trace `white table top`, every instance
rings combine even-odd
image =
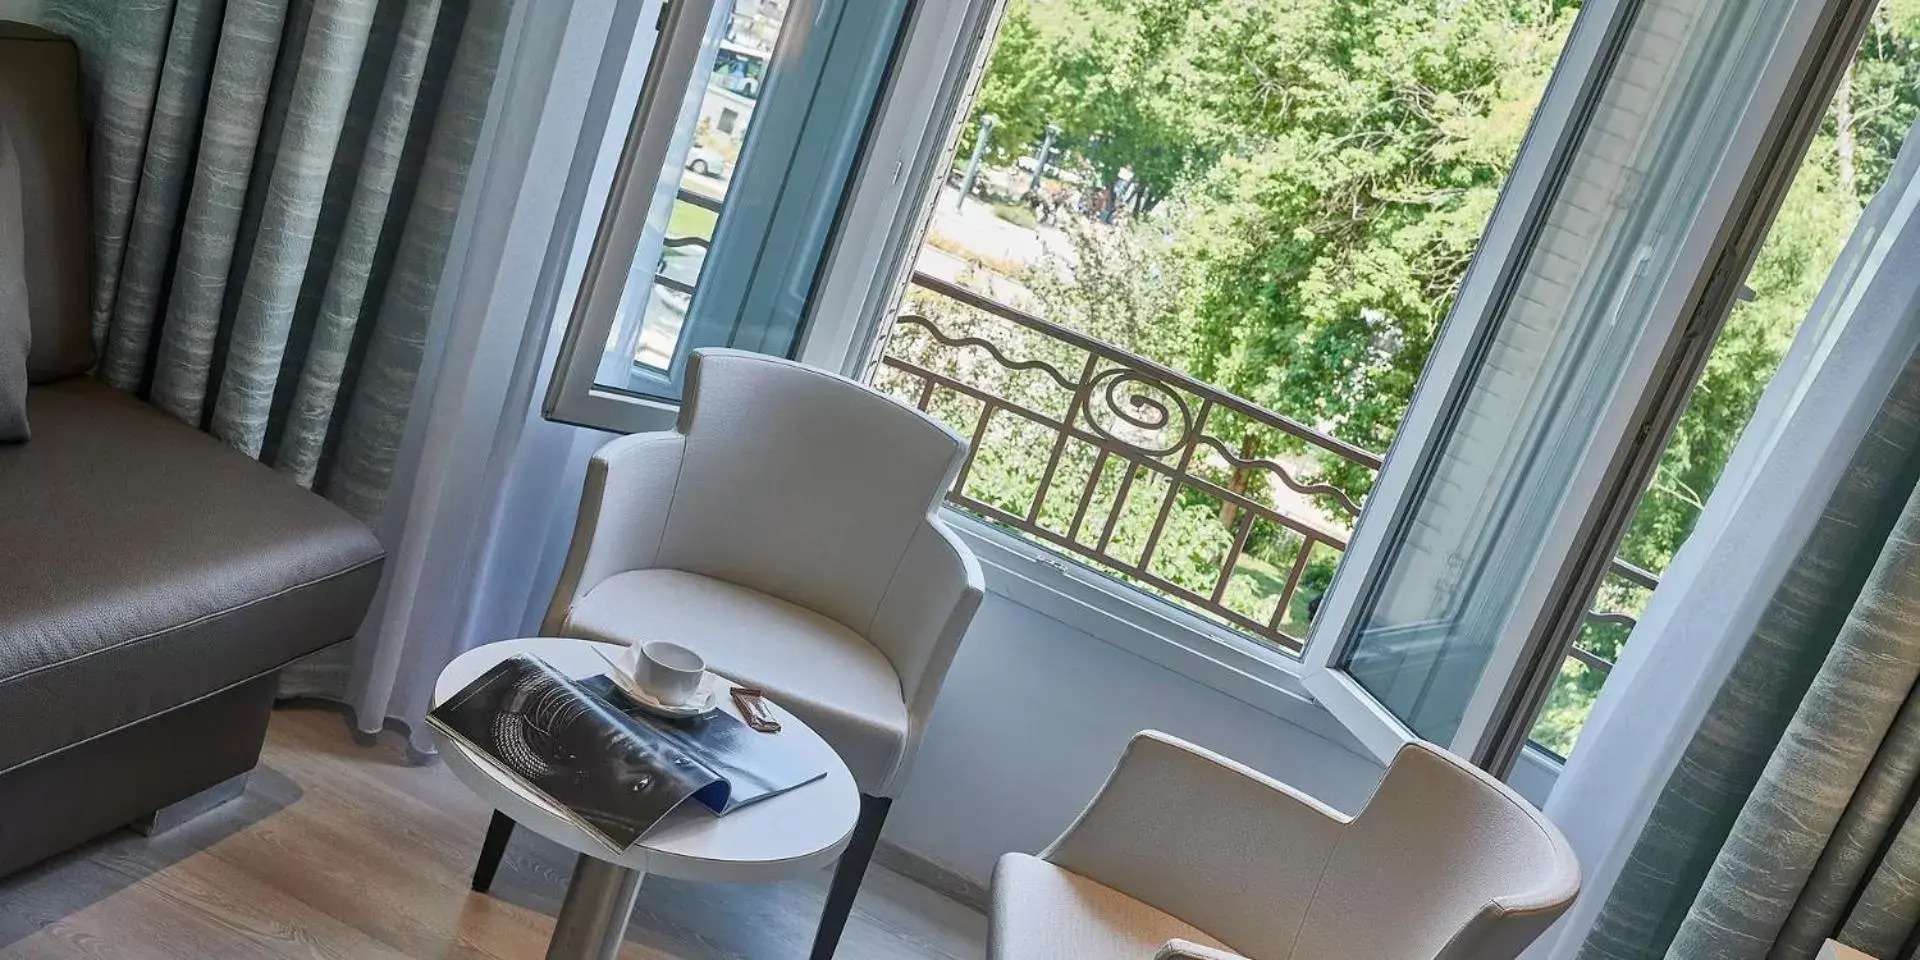
[[[447,766],[474,792],[515,821],[572,850],[638,870],[683,879],[723,882],[770,882],[818,869],[836,859],[851,835],[859,810],[858,790],[844,762],[814,731],[775,704],[772,709],[783,728],[775,736],[828,770],[825,778],[719,817],[693,801],[685,802],[625,853],[616,856],[610,848],[559,813],[553,805],[464,744],[439,736]],[[605,673],[608,666],[592,647],[599,646],[617,661],[623,650],[617,645],[562,638],[522,638],[483,645],[456,657],[439,675],[433,699],[437,706],[502,660],[517,654],[530,654],[577,679]],[[740,716],[730,697],[723,697],[725,709]]]

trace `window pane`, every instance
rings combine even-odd
[[[1642,7],[1511,300],[1505,305],[1401,542],[1390,547],[1385,575],[1365,604],[1344,668],[1424,739],[1450,742],[1551,531],[1645,327],[1681,243],[1690,231],[1774,45],[1793,3],[1673,0]]]
[[[755,0],[723,0],[717,7],[695,70],[708,80],[691,84],[678,112],[676,133],[668,149],[667,170],[649,201],[647,223],[631,264],[614,323],[594,378],[600,386],[671,398],[668,372],[738,165],[760,87],[735,78],[762,76],[785,22],[785,3],[764,5]],[[625,138],[626,130],[610,130],[608,135]]]
[[[1605,679],[1669,563],[1690,535],[1709,497],[1719,485],[1735,444],[1747,427],[1792,342],[1809,323],[1816,333],[1833,319],[1830,310],[1814,315],[1816,299],[1837,269],[1843,278],[1859,268],[1856,256],[1837,266],[1868,204],[1884,185],[1920,110],[1920,22],[1898,4],[1884,2],[1872,17],[1746,278],[1747,294],[1734,306],[1617,550],[1613,573],[1603,580],[1589,616],[1532,730],[1534,742],[1562,756],[1569,756]]]
[[[808,295],[890,55],[906,2],[893,0],[867,8],[846,0],[724,0],[715,10],[687,95],[678,112],[665,175],[658,182],[593,379],[598,388],[670,401],[678,400],[685,357],[699,346],[727,346],[789,356],[798,341]],[[789,38],[793,23],[810,28]]]

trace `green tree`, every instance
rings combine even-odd
[[[1055,149],[1076,153],[1101,184],[1112,184],[1123,168],[1131,169],[1144,209],[1149,209],[1187,178],[1208,168],[1226,146],[1229,128],[1214,114],[1194,108],[1196,89],[1208,76],[1192,69],[1194,57],[1185,0],[1010,0],[985,75],[963,133],[961,155],[970,151],[980,116],[991,114],[999,120],[989,152],[998,163],[1009,163],[1036,150],[1049,123],[1061,129]]]
[[[1362,447],[1383,450],[1400,422],[1438,327],[1447,312],[1573,18],[1573,3],[1517,4],[1488,0],[1453,3],[1329,2],[1293,4],[1279,17],[1252,0],[1214,3],[1198,30],[1200,45],[1223,52],[1212,62],[1240,68],[1219,77],[1217,105],[1255,144],[1246,156],[1225,161],[1197,188],[1179,229],[1201,293],[1195,305],[1196,374]],[[1327,478],[1358,496],[1371,486],[1370,472],[1330,462]]]

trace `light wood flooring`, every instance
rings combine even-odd
[[[371,749],[354,745],[339,715],[312,708],[276,712],[262,761],[244,797],[152,840],[124,830],[0,882],[0,960],[36,958],[305,958],[541,958],[573,856],[527,830],[518,831],[490,896],[471,893],[466,882],[490,812],[441,766],[410,767],[392,734]],[[770,886],[697,884],[650,876],[645,882],[622,960],[804,957],[829,878],[822,873]],[[838,956],[852,960],[911,958],[975,960],[983,954],[983,916],[876,865],[869,873]]]

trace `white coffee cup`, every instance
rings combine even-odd
[[[692,701],[700,692],[706,666],[704,659],[694,651],[678,644],[664,641],[652,641],[629,649],[622,665],[639,688],[659,703],[666,706],[682,706]]]

